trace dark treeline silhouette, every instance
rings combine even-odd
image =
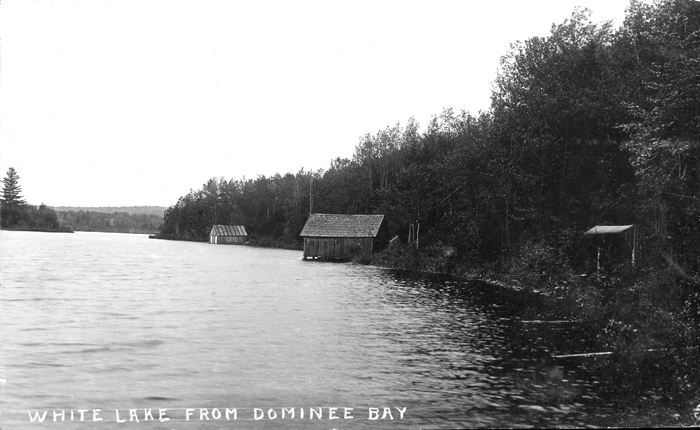
[[[564,23],[553,26],[549,37],[535,37],[512,45],[495,80],[490,110],[476,115],[446,109],[430,121],[422,132],[413,119],[361,137],[352,159],[334,159],[328,169],[244,180],[211,179],[166,210],[160,234],[164,238],[205,240],[212,224],[243,224],[253,238],[296,244],[309,212],[330,213],[384,214],[390,236],[399,236],[402,245],[390,248],[375,258],[383,264],[462,274],[480,271],[562,299],[562,306],[592,327],[600,349],[627,353],[603,366],[607,391],[640,394],[663,387],[673,399],[697,400],[699,380],[700,312],[700,192],[700,1],[666,0],[650,3],[631,1],[624,23],[617,30],[609,23],[592,23],[587,10],[577,10]],[[635,265],[630,264],[630,239],[589,239],[582,234],[592,226],[634,224]],[[628,353],[662,347],[663,373],[655,356]],[[604,249],[601,271],[597,272],[597,247]]]

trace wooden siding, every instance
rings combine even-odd
[[[247,236],[230,236],[216,235],[214,236],[210,236],[210,244],[244,244],[247,240]]]
[[[212,244],[244,244],[247,240],[247,233],[244,226],[228,225],[215,225],[211,228],[209,243]]]
[[[347,258],[356,253],[367,254],[371,254],[373,250],[373,238],[369,237],[355,238],[331,237],[304,237],[304,251],[303,258],[342,259]]]

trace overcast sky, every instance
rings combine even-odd
[[[568,18],[576,5],[590,8],[595,22],[610,18],[620,25],[629,0],[379,1],[351,1],[59,0],[3,0],[0,4],[0,172],[3,177],[10,166],[18,171],[23,192],[28,203],[55,206],[88,206],[171,205],[191,189],[197,189],[210,178],[223,176],[227,179],[326,168],[335,157],[351,157],[359,137],[413,117],[423,126],[446,106],[476,114],[489,108],[491,85],[510,42],[548,35],[552,24]]]

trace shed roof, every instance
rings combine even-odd
[[[311,214],[308,219],[300,235],[307,237],[376,237],[384,217],[384,215],[358,215],[336,214]]]
[[[609,234],[620,233],[625,231],[634,226],[632,225],[624,225],[622,226],[596,226],[590,229],[583,234],[586,235],[592,235]]]
[[[228,225],[214,225],[210,233],[210,236],[248,236],[244,226]]]

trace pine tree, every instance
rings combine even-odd
[[[6,178],[2,179],[3,187],[2,197],[1,197],[3,205],[8,206],[17,206],[26,204],[21,195],[21,188],[18,183],[20,178],[16,171],[13,167],[10,167],[7,172]]]

